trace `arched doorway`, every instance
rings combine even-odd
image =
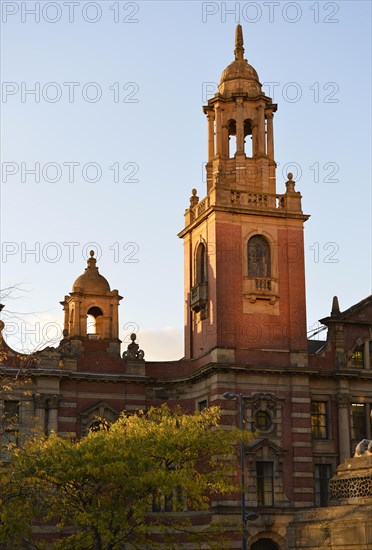
[[[268,538],[262,538],[251,545],[251,550],[280,550],[278,545],[272,540]]]

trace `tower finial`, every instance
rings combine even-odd
[[[244,58],[244,50],[243,43],[244,45],[243,35],[243,31],[240,22],[237,26],[236,30],[235,39],[235,48],[234,52],[235,56],[235,60],[243,60]]]
[[[94,257],[95,252],[92,250],[90,250],[89,255],[90,256],[87,261],[88,267],[85,269],[96,269],[97,271],[96,262],[97,261]]]
[[[338,297],[334,295],[332,303],[332,307],[331,316],[336,316],[340,314],[340,311]]]

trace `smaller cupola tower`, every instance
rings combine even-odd
[[[113,341],[120,345],[120,341],[118,338],[118,309],[119,303],[122,298],[118,293],[118,290],[111,290],[108,281],[99,272],[94,255],[94,251],[90,251],[90,256],[87,262],[87,267],[82,275],[77,278],[73,285],[72,291],[61,303],[64,309],[64,328],[68,333],[69,338],[74,339],[86,339]]]

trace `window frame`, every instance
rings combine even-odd
[[[199,412],[203,412],[204,410],[208,408],[208,398],[206,397],[202,399],[199,399],[196,403],[196,410]]]
[[[329,405],[328,402],[323,400],[319,401],[311,400],[311,431],[312,439],[317,440],[326,440],[330,439]],[[313,411],[313,405],[324,405],[325,412]],[[313,421],[316,419],[321,421],[319,422]],[[324,429],[324,435],[321,434]],[[324,423],[320,420],[324,419]]]
[[[314,505],[320,507],[324,507],[328,506],[328,495],[329,481],[332,476],[332,464],[328,463],[314,463]],[[323,475],[325,471],[326,475]]]
[[[247,270],[248,278],[255,279],[272,279],[272,257],[271,244],[269,240],[263,235],[259,233],[255,233],[248,238],[247,243]],[[254,265],[251,259],[252,253],[251,248],[253,243],[253,246],[255,241],[261,242],[261,246],[265,245],[267,258],[266,265],[266,273],[259,273]]]
[[[274,461],[256,461],[256,476],[257,498],[257,507],[269,508],[274,507]],[[266,468],[268,471],[264,472]]]
[[[357,403],[355,402],[350,404],[351,420],[351,428],[352,440],[360,441],[364,439],[368,438],[367,411],[366,403]],[[363,435],[359,435],[359,430],[357,433],[356,430],[362,428],[360,431]],[[359,414],[353,414],[355,413],[359,410]],[[357,422],[361,420],[363,422]],[[359,425],[362,424],[362,426]]]

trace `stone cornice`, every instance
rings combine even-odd
[[[194,229],[209,217],[212,212],[222,212],[247,215],[254,216],[261,216],[273,218],[296,219],[300,220],[304,222],[308,220],[310,216],[305,214],[295,213],[290,213],[285,211],[281,211],[277,209],[267,209],[251,208],[240,206],[239,207],[233,206],[226,206],[210,205],[200,216],[178,233],[177,237],[182,238],[189,232]]]

